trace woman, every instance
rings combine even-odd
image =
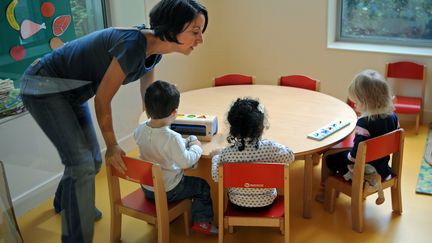
[[[119,172],[124,172],[126,168],[121,158],[124,152],[118,144],[113,128],[111,106],[111,101],[121,85],[140,79],[142,95],[154,79],[154,68],[164,54],[176,52],[189,55],[195,47],[203,42],[202,34],[206,31],[208,20],[206,8],[195,0],[161,0],[150,12],[150,30],[143,26],[132,28],[109,28],[97,31],[75,40],[35,61],[26,71],[22,79],[21,91],[24,104],[39,125],[56,147],[65,166],[63,177],[57,189],[54,204],[55,210],[62,213],[62,242],[92,242],[94,220],[101,217],[101,213],[95,207],[94,178],[101,165],[100,149],[97,140],[86,100],[94,96],[95,109],[97,118],[107,149],[105,156],[106,162],[112,164]]]

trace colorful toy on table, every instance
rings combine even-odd
[[[307,137],[316,140],[322,140],[330,135],[343,128],[349,125],[350,123],[349,121],[337,120],[309,134]]]
[[[178,114],[176,120],[170,125],[171,129],[183,135],[194,135],[201,141],[210,141],[217,132],[218,123],[217,122],[217,117],[212,115],[192,114]]]

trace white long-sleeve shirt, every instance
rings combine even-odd
[[[212,160],[212,178],[216,183],[218,179],[218,167],[219,163],[248,162],[258,162],[281,163],[291,163],[295,158],[294,153],[288,148],[280,144],[270,140],[260,140],[258,150],[254,145],[248,144],[246,145],[244,151],[239,151],[237,146],[230,146],[223,149],[220,154],[213,157]],[[275,188],[258,189],[254,188],[228,188],[228,195],[231,202],[242,207],[263,207],[272,204],[277,195],[277,192]]]
[[[143,122],[134,130],[134,137],[139,149],[141,159],[161,164],[165,189],[167,192],[177,186],[183,176],[183,169],[189,168],[197,163],[202,153],[202,148],[197,145],[193,145],[188,148],[186,139],[182,138],[180,134],[172,130],[167,126],[159,128],[152,128],[148,125],[148,121]],[[147,189],[153,191],[153,188],[148,186],[143,186]]]

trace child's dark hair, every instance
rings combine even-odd
[[[180,43],[177,39],[177,35],[185,30],[185,25],[192,22],[199,14],[203,15],[205,19],[204,27],[203,28],[202,33],[204,33],[207,27],[208,21],[208,16],[207,9],[202,4],[195,0],[162,0],[154,6],[151,11],[149,15],[150,19],[150,25],[154,32],[155,36],[162,40],[166,40],[170,42]]]
[[[158,80],[154,82],[147,88],[144,99],[145,103],[146,112],[149,117],[155,119],[161,119],[170,116],[173,111],[178,108],[180,99],[180,94],[175,85],[169,83],[165,81]]]
[[[249,98],[238,98],[232,105],[228,113],[227,118],[230,128],[229,136],[227,138],[228,143],[233,144],[238,144],[239,151],[244,150],[246,143],[250,144],[254,144],[257,149],[259,145],[259,139],[261,138],[265,125],[266,119],[264,111],[264,107],[259,101]]]

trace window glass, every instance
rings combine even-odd
[[[403,45],[408,46],[432,46],[432,0],[342,0],[338,2],[339,19],[337,40],[371,43]]]
[[[7,116],[19,113],[24,109],[19,109],[19,97],[17,97],[20,77],[25,70],[36,58],[40,57],[67,42],[77,38],[93,31],[104,28],[105,24],[105,13],[103,0],[52,0],[48,1],[44,0],[9,0],[5,1],[0,1],[0,34],[0,119]]]

